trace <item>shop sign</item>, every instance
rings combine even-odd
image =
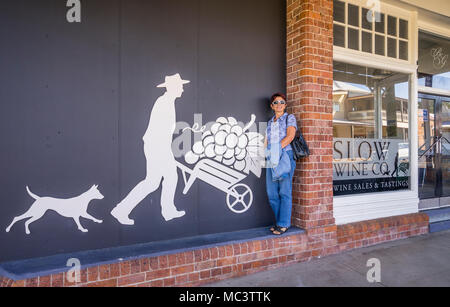
[[[335,196],[342,195],[368,193],[400,190],[409,188],[409,145],[402,140],[386,139],[357,139],[335,138],[333,146],[333,187]]]

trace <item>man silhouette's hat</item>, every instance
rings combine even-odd
[[[161,88],[166,87],[186,84],[190,83],[190,81],[184,80],[182,80],[180,74],[177,73],[177,74],[170,76],[166,76],[165,81],[165,83],[159,85],[156,87]]]

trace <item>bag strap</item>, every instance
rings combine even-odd
[[[287,130],[288,126],[287,127],[288,123],[288,119],[290,115],[288,114],[290,113],[286,113],[289,115],[287,115],[285,120],[286,132],[287,134]]]
[[[285,121],[286,131],[288,127],[288,120],[290,115],[291,117],[291,114],[287,113],[288,115],[286,117]]]
[[[285,120],[286,129],[286,133],[287,133],[288,123],[288,119],[290,115],[288,112],[288,115]],[[298,135],[298,134],[300,130],[300,129],[297,128],[296,135]]]

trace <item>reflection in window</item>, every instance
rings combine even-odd
[[[405,81],[405,76],[402,76],[398,81],[383,88],[382,105],[383,105],[382,109],[386,112],[386,117],[383,118],[383,138],[388,139],[400,139],[406,142],[408,139],[408,134],[409,124],[408,117],[409,87],[409,83]]]
[[[408,142],[408,134],[409,122],[408,118],[409,92],[409,84],[407,75],[376,69],[357,66],[338,62],[334,62],[334,82],[333,86],[334,118],[334,136],[342,138],[397,138]],[[377,106],[378,101],[381,101],[381,111]],[[379,123],[377,129],[377,119]]]
[[[409,160],[410,156],[409,145],[409,75],[383,70],[342,63],[334,61],[333,104],[333,132],[334,136],[333,149],[333,170],[334,196],[353,194],[380,192],[408,189],[410,184]]]

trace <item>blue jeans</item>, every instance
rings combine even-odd
[[[286,152],[289,156],[291,163],[291,171],[289,177],[279,181],[272,181],[272,172],[270,168],[266,168],[266,185],[267,193],[269,200],[270,204],[275,215],[276,225],[284,228],[288,228],[291,226],[292,204],[292,183],[294,172],[296,167],[296,163],[293,157],[293,153],[291,150]]]

